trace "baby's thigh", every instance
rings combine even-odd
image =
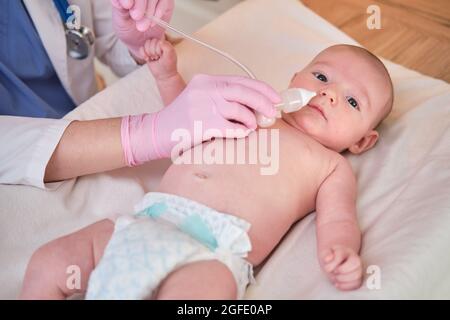
[[[60,270],[65,269],[67,278],[67,270],[68,266],[72,266],[72,268],[79,268],[81,276],[83,287],[87,284],[88,279],[91,272],[99,262],[110,239],[114,230],[114,224],[111,220],[105,219],[88,226],[76,232],[55,240],[54,246],[60,254],[59,261],[65,265],[59,265]]]
[[[28,265],[24,281],[24,290],[28,286],[32,286],[32,290],[36,295],[46,287],[53,287],[66,296],[85,291],[90,274],[103,254],[103,252],[112,234],[114,227],[113,222],[105,219],[90,225],[80,230],[52,241],[39,248],[33,255]]]
[[[169,274],[159,287],[156,295],[156,299],[188,299],[237,299],[237,286],[234,278],[228,267],[224,264],[217,260],[207,260],[205,261],[200,261],[187,264]]]

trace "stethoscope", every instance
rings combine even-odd
[[[62,20],[65,31],[66,40],[67,48],[67,53],[70,57],[78,60],[82,60],[88,57],[90,53],[91,47],[93,46],[95,39],[94,33],[87,27],[83,26],[76,28],[72,26],[69,27],[66,22],[68,22],[70,17],[71,17],[68,12],[69,5],[67,0],[53,0],[55,5],[58,10]],[[77,20],[81,17],[76,17]]]

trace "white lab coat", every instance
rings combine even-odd
[[[81,7],[81,25],[89,27],[95,34],[96,38],[94,48],[91,52],[89,57],[83,60],[75,60],[66,55],[66,41],[61,18],[52,0],[24,0],[24,3],[62,84],[77,106],[95,94],[97,90],[95,78],[94,63],[94,55],[100,60],[110,66],[117,75],[122,76],[136,69],[137,65],[130,55],[125,45],[118,40],[114,33],[112,25],[110,0],[70,0],[69,3]],[[65,120],[60,120],[4,116],[0,116],[0,184],[22,184],[45,188],[43,181],[46,166],[58,143],[65,129],[71,121]]]

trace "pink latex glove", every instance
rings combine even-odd
[[[111,0],[113,8],[113,26],[117,36],[121,41],[125,43],[132,54],[137,58],[144,60],[139,51],[147,39],[157,38],[162,39],[164,35],[164,29],[158,26],[151,20],[144,15],[155,16],[169,23],[174,7],[174,0]]]
[[[188,145],[183,145],[183,150],[215,137],[240,138],[244,137],[257,128],[255,113],[251,109],[258,111],[269,117],[273,117],[277,114],[273,104],[279,103],[281,99],[277,92],[268,85],[262,82],[243,77],[231,76],[220,76],[196,75],[189,83],[184,91],[168,106],[156,113],[122,117],[121,131],[122,144],[127,164],[132,167],[154,159],[170,157],[172,149],[180,142],[171,140],[172,132],[177,129],[184,129],[188,130],[192,139]],[[194,121],[201,121],[203,131],[200,136],[194,134]],[[206,136],[202,133],[209,129],[217,129],[213,136]],[[227,129],[234,129],[232,133]]]

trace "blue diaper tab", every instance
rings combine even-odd
[[[145,216],[157,219],[159,218],[173,223],[184,232],[188,234],[206,246],[213,251],[217,249],[218,245],[216,238],[208,226],[198,214],[193,213],[182,217],[172,214],[168,210],[168,206],[163,202],[158,202],[135,214],[138,216]]]
[[[168,208],[167,207],[163,202],[158,202],[135,214],[138,216],[147,216],[153,218],[157,218],[162,214],[167,211]]]

